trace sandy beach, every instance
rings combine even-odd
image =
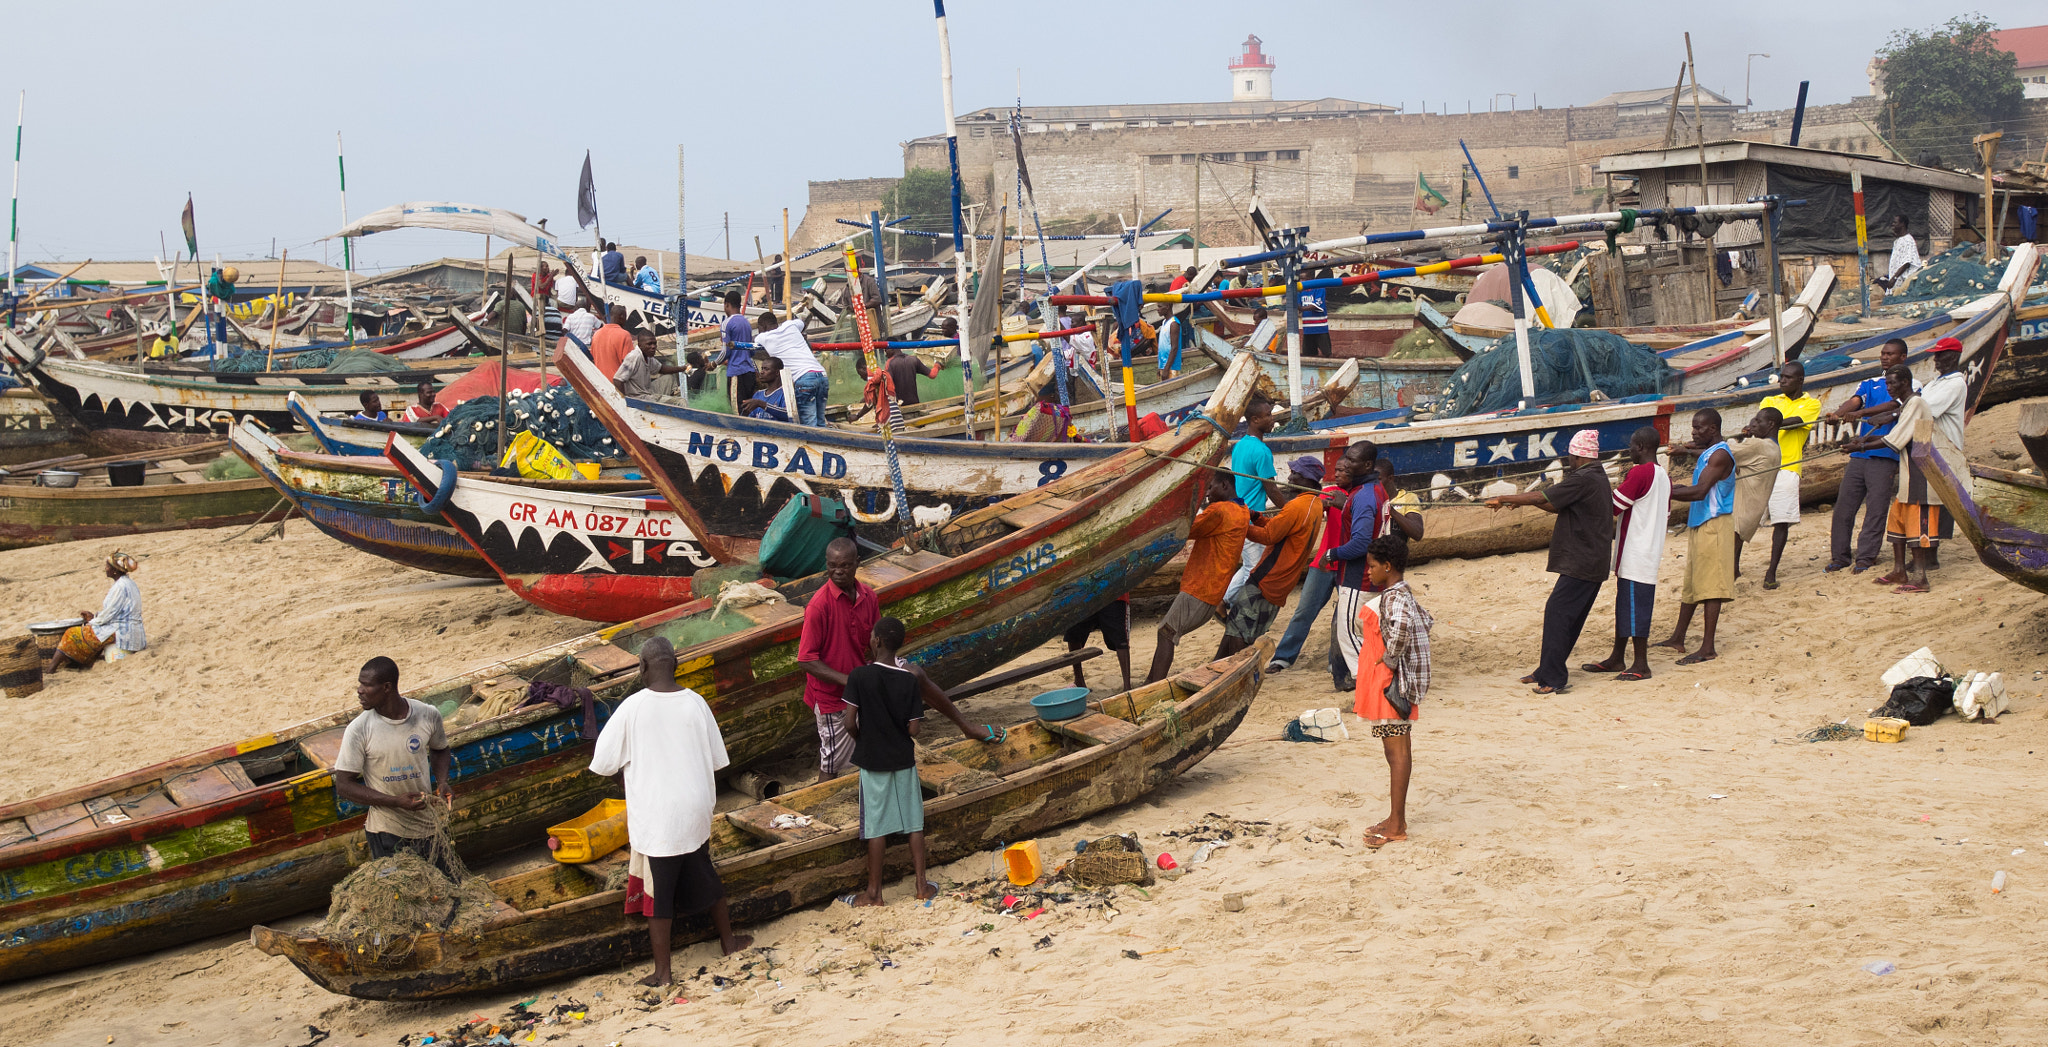
[[[2048,907],[2048,735],[2043,737],[2044,597],[2001,580],[1952,542],[1929,595],[1902,596],[1845,572],[1826,576],[1827,514],[1809,509],[1786,554],[1780,591],[1762,592],[1759,545],[1722,621],[1719,660],[1685,669],[1653,651],[1653,680],[1629,684],[1575,674],[1571,693],[1541,698],[1513,681],[1534,666],[1548,576],[1542,552],[1422,565],[1408,576],[1435,617],[1435,681],[1416,732],[1410,839],[1370,853],[1359,835],[1385,813],[1385,762],[1322,670],[1325,636],[1313,637],[1298,669],[1272,676],[1234,739],[1168,789],[1042,841],[1050,854],[1108,832],[1130,832],[1186,862],[1195,846],[1167,833],[1230,826],[1237,838],[1175,881],[1052,900],[1030,921],[987,901],[993,851],[936,870],[945,892],[927,908],[894,883],[883,911],[818,906],[751,929],[760,948],[728,959],[699,944],[676,959],[683,983],[661,995],[632,985],[645,966],[562,982],[537,992],[424,1004],[373,1003],[332,996],[237,936],[0,988],[0,1044],[412,1044],[522,1003],[579,1014],[514,1043],[1167,1043],[1700,1044],[2030,1043],[2048,1038],[2048,976],[2029,966]],[[285,540],[255,544],[201,531],[135,541],[153,650],[7,704],[18,744],[0,754],[0,796],[12,800],[331,711],[350,700],[354,669],[372,653],[393,654],[413,684],[582,632],[585,625],[527,610],[501,587],[452,583],[373,560],[290,523]],[[1923,644],[1951,669],[2001,669],[2013,683],[2013,709],[1995,725],[1945,719],[1894,744],[1800,741],[1800,733],[1833,720],[1858,725],[1883,698],[1877,674]],[[0,554],[0,593],[26,622],[96,607],[106,582],[89,568],[116,542]],[[1336,705],[1355,726],[1351,741],[1309,745],[1278,740],[1282,724],[1304,709]],[[2013,451],[2009,404],[1970,426],[1973,454]],[[1597,605],[1573,663],[1603,657],[1611,638],[1612,586]],[[1656,622],[1666,630],[1675,613],[1683,539],[1668,548]],[[970,717],[996,718],[1051,677],[967,704]],[[1221,636],[1212,623],[1185,642],[1178,665],[1196,664]],[[1140,673],[1150,656],[1153,622],[1138,624],[1132,658]],[[1090,683],[1110,685],[1114,659],[1090,662]]]

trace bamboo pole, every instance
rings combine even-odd
[[[25,112],[25,89],[18,95],[17,122],[17,131],[13,164],[13,185],[10,206],[10,235],[8,251],[8,263],[7,288],[10,301],[18,291],[16,271],[18,267],[18,204],[19,180],[23,135],[22,129]]]
[[[1706,156],[1704,146],[1704,128],[1700,104],[1700,90],[1689,31],[1685,35],[1688,65],[1694,91],[1693,106],[1700,172],[1700,205],[1711,204]],[[1700,317],[1701,322],[1711,322],[1717,318],[1714,266],[1715,235],[1708,235],[1703,273],[1706,295],[1704,315]]]
[[[286,264],[288,263],[289,252],[286,248],[280,259],[277,282],[271,311],[272,317],[269,344],[266,356],[265,371],[270,372],[273,367],[275,350],[277,346],[278,325],[282,308],[282,292]]]
[[[507,427],[510,346],[509,339],[509,308],[501,309],[501,344],[498,362],[500,375],[498,395],[499,402],[497,432],[498,438],[497,458],[502,462],[508,446]],[[508,252],[505,286],[508,307],[512,295],[516,293],[513,286],[513,255],[517,252]],[[543,345],[539,354],[544,362],[548,354],[547,348]],[[486,274],[486,287],[488,276],[488,268]]]
[[[1851,170],[1852,197],[1854,209],[1854,220],[1858,249],[1860,306],[1859,317],[1868,318],[1870,309],[1868,229],[1861,171]]]
[[[345,302],[344,326],[346,339],[353,346],[355,339],[355,330],[353,320],[352,263],[352,242],[350,237],[343,236]],[[349,227],[346,197],[345,157],[341,133],[337,130],[337,165],[343,228]],[[544,367],[547,353],[541,353]]]

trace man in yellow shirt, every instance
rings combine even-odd
[[[1805,374],[1803,364],[1793,359],[1783,364],[1779,371],[1779,394],[1765,398],[1758,407],[1776,409],[1783,418],[1777,436],[1780,449],[1780,470],[1776,477],[1766,513],[1766,521],[1773,529],[1770,561],[1762,586],[1768,590],[1779,588],[1776,575],[1791,525],[1798,523],[1800,515],[1800,473],[1805,448],[1821,411],[1820,399],[1803,393]]]

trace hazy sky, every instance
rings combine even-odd
[[[6,102],[28,89],[20,206],[23,260],[149,258],[163,236],[177,249],[177,215],[189,190],[196,203],[202,257],[268,256],[274,241],[297,257],[340,257],[318,239],[340,226],[334,133],[346,136],[352,215],[413,199],[503,206],[542,219],[573,244],[575,174],[590,149],[607,238],[673,249],[676,223],[675,145],[688,148],[688,231],[691,253],[724,254],[721,213],[730,211],[734,255],[751,258],[756,234],[772,254],[784,205],[800,220],[809,180],[901,174],[900,141],[943,130],[932,6],[919,0],[711,4],[354,3],[174,5],[117,1],[95,5],[17,3],[7,16]],[[1716,5],[1467,3],[1445,5],[1328,2],[1035,5],[954,0],[950,7],[959,111],[1013,103],[1020,79],[1027,104],[1227,100],[1226,64],[1248,32],[1260,35],[1276,64],[1275,95],[1295,99],[1335,96],[1396,105],[1485,109],[1494,92],[1516,92],[1516,106],[1584,104],[1614,90],[1670,87],[1690,28],[1704,86],[1740,100],[1746,52],[1758,52],[1751,91],[1757,108],[1790,107],[1800,78],[1813,80],[1811,101],[1830,104],[1867,92],[1864,64],[1893,29],[1929,27],[1963,10],[1897,0],[1812,4],[1734,0]],[[401,230],[358,242],[361,269],[481,252],[478,237]],[[2014,27],[2048,19],[2040,5],[2000,0],[1979,5],[1995,23]],[[1051,32],[1028,20],[1066,12]]]

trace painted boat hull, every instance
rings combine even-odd
[[[1197,764],[1233,734],[1256,696],[1274,640],[1265,636],[1241,653],[1175,678],[1173,686],[1195,691],[1177,704],[1172,722],[1156,718],[1127,737],[1061,755],[1054,737],[1035,721],[1012,728],[1013,740],[1002,745],[1005,755],[1035,743],[1047,753],[1042,762],[1005,775],[999,784],[926,800],[924,840],[932,863],[951,862],[1019,838],[1028,838],[1143,797]],[[526,988],[638,961],[651,953],[644,919],[623,914],[623,889],[564,899],[502,921],[474,937],[423,935],[409,943],[403,958],[388,964],[366,962],[343,943],[255,928],[251,940],[263,952],[284,956],[328,991],[367,999],[412,1000]],[[721,816],[713,825],[712,847],[734,923],[754,925],[865,884],[866,847],[857,825],[803,842],[763,844]],[[562,893],[587,889],[582,871],[559,866],[501,882],[498,889],[518,891],[536,881],[558,884]],[[678,921],[673,940],[678,945],[710,938],[710,927],[701,919]],[[885,855],[885,877],[909,871],[907,845],[897,845]]]
[[[1375,358],[1387,356],[1399,339],[1415,329],[1416,319],[1411,312],[1374,315],[1335,313],[1329,319],[1330,354],[1338,358]],[[1219,323],[1228,338],[1241,338],[1252,334],[1256,326],[1249,309],[1235,309],[1219,303],[1208,303],[1212,312],[1219,317]]]
[[[2030,304],[2018,311],[2004,358],[1994,373],[1985,394],[1984,407],[2019,399],[2048,394],[2048,304]]]
[[[155,484],[133,487],[59,489],[13,484],[0,487],[0,550],[64,542],[182,530],[245,525],[286,518],[292,510],[261,477],[200,483]]]
[[[1963,537],[1976,552],[1980,561],[2008,580],[2038,592],[2048,593],[2048,484],[2039,477],[1984,467],[1972,467],[1968,476],[1954,474],[1925,439],[1916,439],[1911,453]]]
[[[385,455],[427,505],[441,504],[440,517],[475,549],[512,591],[531,603],[558,614],[600,622],[619,622],[648,615],[690,601],[694,574],[718,563],[682,518],[660,499],[591,494],[505,484],[475,477],[455,479],[445,499],[440,496],[450,474],[403,440],[391,437]]]
[[[80,442],[85,434],[68,420],[55,415],[34,391],[23,388],[0,391],[0,452],[48,447]]]
[[[1437,396],[1462,361],[1456,360],[1373,360],[1360,361],[1358,383],[1344,402],[1350,406],[1377,411],[1412,406],[1418,401]],[[1197,327],[1199,347],[1204,354],[1221,365],[1246,350],[1240,349],[1205,329]],[[1289,378],[1288,358],[1281,354],[1250,352],[1264,373],[1284,394]],[[1304,389],[1320,387],[1335,373],[1336,365],[1328,359],[1308,357],[1301,361]]]

